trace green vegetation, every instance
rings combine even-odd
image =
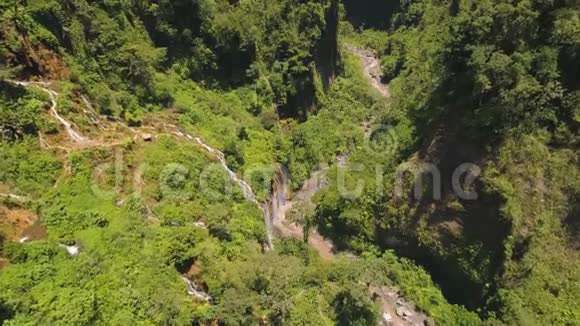
[[[413,258],[431,271],[449,299],[478,310],[483,317],[496,317],[508,324],[573,324],[580,319],[578,312],[578,197],[580,190],[578,180],[578,34],[569,32],[578,29],[578,7],[574,2],[506,1],[426,1],[402,2],[400,11],[385,30],[356,32],[346,23],[340,28],[351,44],[373,48],[379,53],[385,78],[390,81],[394,100],[391,110],[383,119],[383,124],[391,126],[398,144],[394,157],[387,158],[351,153],[366,170],[346,174],[367,181],[367,186],[360,197],[353,200],[341,197],[337,183],[332,185],[320,197],[317,221],[321,230],[343,248],[360,252],[393,246],[392,238],[399,253]],[[436,164],[442,175],[442,200],[434,199],[431,186],[424,187],[421,199],[413,195],[413,178],[405,177],[403,198],[396,196],[397,169],[404,166],[418,168],[427,163]],[[477,201],[462,200],[451,188],[452,172],[463,163],[473,163],[481,166],[482,174],[472,186],[479,196]],[[374,173],[378,162],[383,172],[384,190],[377,196]]]
[[[14,189],[16,193],[24,194],[37,195],[42,193],[54,184],[61,172],[62,165],[59,160],[49,153],[41,152],[38,147],[36,138],[26,138],[15,145],[3,142],[0,143],[0,165],[1,169],[0,176],[0,181]]]
[[[372,325],[379,321],[383,308],[380,299],[371,297],[370,287],[396,288],[438,325],[535,324],[573,325],[580,319],[579,212],[580,185],[578,176],[580,12],[575,1],[425,0],[402,1],[272,0],[126,1],[6,0],[0,4],[0,188],[2,209],[14,209],[15,194],[26,199],[21,206],[37,214],[47,235],[24,243],[14,242],[21,234],[0,234],[0,322],[9,325],[35,324],[254,325]],[[244,194],[215,155],[177,130],[202,139],[203,143],[224,153],[227,166],[250,185],[259,202],[268,202],[279,165],[288,169],[292,189],[299,189],[315,170],[325,170],[327,185],[306,205],[296,205],[288,218],[330,239],[338,250],[350,251],[327,262],[302,240],[276,239],[274,251],[263,250],[268,240],[263,210]],[[48,87],[58,92],[58,112],[90,140],[75,143],[49,113],[49,97],[35,87],[18,87],[9,80],[53,81]],[[388,100],[372,87],[355,47],[374,50],[393,96]],[[477,201],[463,199],[451,188],[453,171],[464,162],[478,165],[482,172],[470,188],[478,193]],[[435,198],[429,177],[417,197],[412,186],[424,164],[434,164],[442,171],[442,199]],[[193,297],[181,276],[186,276],[213,299],[208,301]],[[78,255],[67,254],[66,246],[80,247]]]
[[[345,324],[367,324],[376,319],[377,309],[367,293],[366,283],[381,285],[399,284],[402,290],[417,299],[422,308],[432,311],[434,319],[449,322],[465,318],[477,319],[447,304],[426,273],[407,261],[400,262],[393,254],[387,253],[381,258],[341,258],[335,263],[324,262],[301,242],[287,240],[277,243],[277,251],[264,255],[257,242],[264,240],[264,228],[261,214],[253,204],[246,201],[235,186],[233,196],[226,196],[228,179],[221,168],[213,169],[203,190],[197,177],[211,162],[204,152],[192,145],[165,136],[152,144],[130,144],[117,150],[123,153],[123,164],[110,169],[118,154],[109,151],[79,152],[70,158],[72,174],[42,196],[40,213],[49,235],[47,239],[24,244],[6,243],[3,254],[14,264],[1,272],[0,281],[3,290],[0,300],[9,308],[10,324],[32,323],[77,324],[145,323],[150,324],[189,324],[193,321],[208,323],[217,319],[226,324],[253,324],[262,319],[288,324],[327,324],[335,320]],[[175,269],[187,265],[193,257],[201,273],[195,277],[205,285],[214,299],[213,304],[193,303]],[[136,166],[143,166],[143,190],[136,189],[132,177]],[[59,244],[80,245],[81,255],[71,258]],[[207,230],[192,225],[201,221],[207,226]]]

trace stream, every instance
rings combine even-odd
[[[283,168],[278,168],[272,187],[272,194],[270,199],[264,202],[259,202],[249,184],[228,167],[225,156],[222,152],[204,143],[202,139],[179,131],[172,131],[176,136],[185,138],[199,145],[216,158],[232,180],[240,187],[246,199],[256,204],[263,213],[267,236],[267,242],[264,246],[265,251],[270,251],[274,249],[272,241],[276,232],[279,236],[288,238],[303,239],[304,234],[303,227],[286,220],[286,215],[294,205],[301,203],[311,203],[313,196],[326,185],[326,175],[327,169],[322,169],[311,174],[310,178],[306,180],[300,190],[290,195],[290,182],[287,170]],[[414,304],[408,303],[396,295],[391,289],[384,287],[380,291],[369,289],[373,295],[381,298],[383,321],[398,325],[410,325],[417,322],[424,322],[427,318],[415,310]],[[371,85],[386,98],[390,97],[389,86],[381,83],[380,72],[380,63],[375,54],[368,49],[354,48],[349,47],[350,51],[356,55],[363,63],[365,74]],[[63,125],[69,137],[76,143],[85,143],[90,141],[74,129],[71,123],[59,115],[57,101],[58,93],[47,88],[50,83],[42,82],[8,81],[13,84],[25,87],[37,87],[49,95],[51,103],[50,113]],[[321,236],[317,231],[313,230],[308,237],[308,242],[320,255],[323,259],[332,260],[335,256],[334,247],[332,243]],[[182,280],[187,284],[187,294],[201,301],[210,302],[214,299],[201,290],[192,279],[182,275]],[[76,245],[70,246],[58,244],[72,256],[79,255],[80,247]],[[337,166],[345,165],[346,157],[337,157]],[[82,100],[89,109],[94,110],[87,99],[82,96]],[[27,242],[29,238],[22,238],[20,242]],[[9,194],[15,199],[15,195]]]
[[[76,245],[68,246],[70,245],[60,244],[59,243],[59,247],[64,248],[70,256],[78,256],[80,252],[80,246]]]
[[[72,124],[65,119],[61,116],[59,114],[57,110],[58,106],[57,101],[58,93],[48,88],[50,83],[42,82],[20,81],[7,80],[11,83],[19,86],[26,87],[30,87],[32,86],[40,89],[48,94],[50,99],[51,103],[50,111],[51,115],[57,119],[61,125],[63,125],[67,133],[72,140],[77,143],[83,143],[89,140],[73,129]]]
[[[266,225],[267,237],[266,251],[270,251],[274,249],[272,241],[273,239],[273,234],[272,219],[273,221],[272,211],[267,203],[260,203],[257,199],[255,194],[249,184],[238,176],[235,172],[228,167],[224,154],[220,151],[208,145],[199,137],[195,137],[189,134],[186,134],[180,131],[177,131],[173,133],[180,137],[184,137],[194,142],[204,148],[208,152],[218,159],[222,167],[228,174],[231,180],[233,180],[241,189],[246,199],[256,204],[263,212],[265,225]]]
[[[202,301],[209,302],[213,300],[213,298],[207,294],[199,290],[197,286],[194,281],[184,276],[181,276],[182,280],[186,283],[187,287],[187,291],[189,295],[198,299]]]
[[[376,52],[373,50],[366,48],[356,47],[348,45],[346,47],[348,51],[358,57],[362,64],[365,75],[371,86],[381,94],[385,99],[389,99],[391,96],[390,88],[388,84],[383,83],[383,75],[381,69],[381,63]]]
[[[290,186],[289,178],[285,169],[280,169],[274,182],[273,191],[271,202],[272,222],[274,228],[277,234],[282,237],[304,240],[304,230],[303,226],[287,220],[287,215],[292,209],[296,205],[303,203],[308,204],[312,204],[312,199],[316,193],[322,189],[327,185],[326,177],[327,167],[316,171],[312,173],[309,179],[305,180],[301,189],[291,194],[289,190]],[[308,235],[308,244],[317,251],[322,258],[326,260],[332,260],[335,255],[334,247],[331,241],[327,240],[319,234],[317,230],[313,228]]]
[[[380,325],[393,325],[397,326],[418,325],[434,325],[433,321],[426,315],[419,310],[414,302],[408,301],[402,296],[396,288],[384,286],[380,287],[369,286],[369,290],[372,296],[373,301],[380,300],[381,306],[380,310],[381,316]],[[380,59],[374,50],[368,48],[354,47],[347,44],[346,49],[357,57],[362,64],[365,77],[373,88],[380,93],[385,100],[391,99],[390,88],[388,84],[383,83],[383,77]],[[364,124],[365,133],[369,133],[368,122]]]
[[[251,187],[227,166],[225,155],[220,151],[208,145],[199,137],[195,137],[189,134],[186,134],[180,131],[175,131],[174,134],[180,137],[184,137],[194,142],[202,147],[208,152],[218,159],[221,165],[228,174],[231,179],[240,187],[246,199],[255,203],[263,211],[267,234],[267,241],[266,250],[273,250],[273,242],[272,244],[273,232],[272,221],[273,217],[268,203],[259,203]],[[58,93],[48,88],[50,82],[15,81],[13,80],[7,80],[12,84],[24,87],[37,87],[49,95],[51,103],[50,113],[63,125],[69,137],[76,143],[87,143],[89,139],[85,137],[78,132],[74,130],[71,123],[62,117],[57,110],[58,106],[57,101]],[[92,109],[92,106],[85,97],[80,97],[88,108]]]

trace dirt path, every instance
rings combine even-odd
[[[7,238],[14,241],[17,241],[24,237],[25,230],[35,223],[37,216],[27,208],[19,206],[7,206],[0,204],[0,232]]]

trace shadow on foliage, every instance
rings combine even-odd
[[[564,221],[567,227],[569,240],[573,248],[580,251],[580,194],[576,194],[576,197],[569,212]]]
[[[475,104],[469,94],[473,83],[459,62],[449,60],[447,77],[438,90],[432,94],[425,110],[414,112],[411,117],[422,133],[417,139],[423,139],[424,143],[418,144],[417,161],[435,165],[441,174],[441,200],[433,198],[432,178],[423,178],[424,184],[423,195],[418,199],[410,199],[411,205],[415,210],[410,222],[411,231],[407,247],[399,251],[404,255],[413,259],[428,270],[436,283],[440,285],[443,293],[451,303],[464,305],[469,309],[475,310],[484,307],[488,299],[495,294],[495,281],[501,270],[504,260],[504,242],[511,233],[511,224],[502,218],[501,208],[503,204],[501,195],[487,189],[481,179],[477,178],[472,186],[478,195],[477,200],[464,200],[457,195],[452,187],[453,174],[459,166],[465,163],[475,164],[483,169],[488,154],[486,147],[500,140],[490,135],[488,130],[482,130],[475,126],[473,110]],[[402,234],[409,234],[404,229]],[[485,284],[492,284],[491,288]]]
[[[0,325],[3,325],[5,321],[7,321],[13,318],[14,316],[14,311],[10,308],[7,306],[6,306],[4,302],[0,301]]]
[[[371,325],[376,323],[376,316],[372,306],[366,302],[362,297],[357,297],[351,292],[346,290],[337,294],[332,304],[334,307],[335,313],[337,317],[337,325]]]
[[[400,5],[400,0],[391,1],[377,0],[345,0],[344,4],[347,14],[347,18],[355,28],[363,27],[365,28],[382,29],[386,29],[390,27],[394,15],[399,11]]]

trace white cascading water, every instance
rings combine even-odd
[[[247,182],[243,180],[233,171],[228,166],[224,154],[220,151],[204,143],[200,137],[196,137],[178,131],[174,134],[180,137],[184,137],[196,143],[202,147],[208,152],[215,156],[229,176],[241,189],[246,199],[255,203],[263,211],[267,234],[267,250],[273,250],[273,245],[272,241],[273,237],[272,214],[267,204],[259,203],[252,189]]]
[[[225,155],[220,151],[204,143],[200,137],[196,137],[178,131],[174,133],[178,136],[184,137],[196,143],[201,146],[207,151],[216,157],[229,176],[241,189],[246,199],[255,203],[263,211],[267,234],[267,250],[273,250],[273,246],[272,242],[273,236],[273,221],[276,217],[280,201],[277,188],[285,189],[285,185],[282,187],[275,187],[272,197],[271,205],[264,203],[259,203],[252,189],[247,182],[238,177],[236,173],[227,166]],[[49,94],[51,104],[50,113],[64,126],[67,133],[72,140],[78,143],[86,142],[89,140],[73,129],[72,124],[58,114],[57,107],[57,101],[58,93],[52,90],[48,89],[49,83],[25,81],[19,81],[7,80],[11,83],[19,86],[26,87],[34,86]],[[93,108],[84,97],[83,100],[88,107]],[[285,197],[285,190],[282,195]]]
[[[97,112],[93,106],[88,100],[85,96],[81,95],[80,98],[83,103],[87,109],[84,110],[85,113],[90,120],[94,125],[100,125],[100,123]]]
[[[36,82],[23,81],[19,81],[7,80],[11,83],[20,86],[24,87],[28,87],[33,86],[38,88],[45,92],[49,95],[51,103],[50,113],[63,125],[67,133],[72,140],[78,143],[88,142],[88,139],[83,136],[79,133],[73,129],[72,124],[65,119],[61,116],[59,114],[57,110],[58,105],[57,102],[58,93],[54,91],[47,88],[50,83]]]
[[[182,280],[186,283],[188,288],[187,291],[189,295],[203,301],[209,302],[212,301],[212,297],[205,293],[199,290],[197,286],[194,281],[184,276],[181,276]]]
[[[72,256],[77,256],[80,252],[80,246],[76,245],[70,246],[62,244],[59,244],[59,247],[61,247],[65,249],[71,257]]]
[[[280,211],[281,207],[283,207],[288,199],[288,195],[289,181],[288,172],[285,168],[281,167],[277,171],[272,189],[271,201],[270,205],[271,209],[271,223],[275,225],[275,224],[279,222],[281,212]]]

